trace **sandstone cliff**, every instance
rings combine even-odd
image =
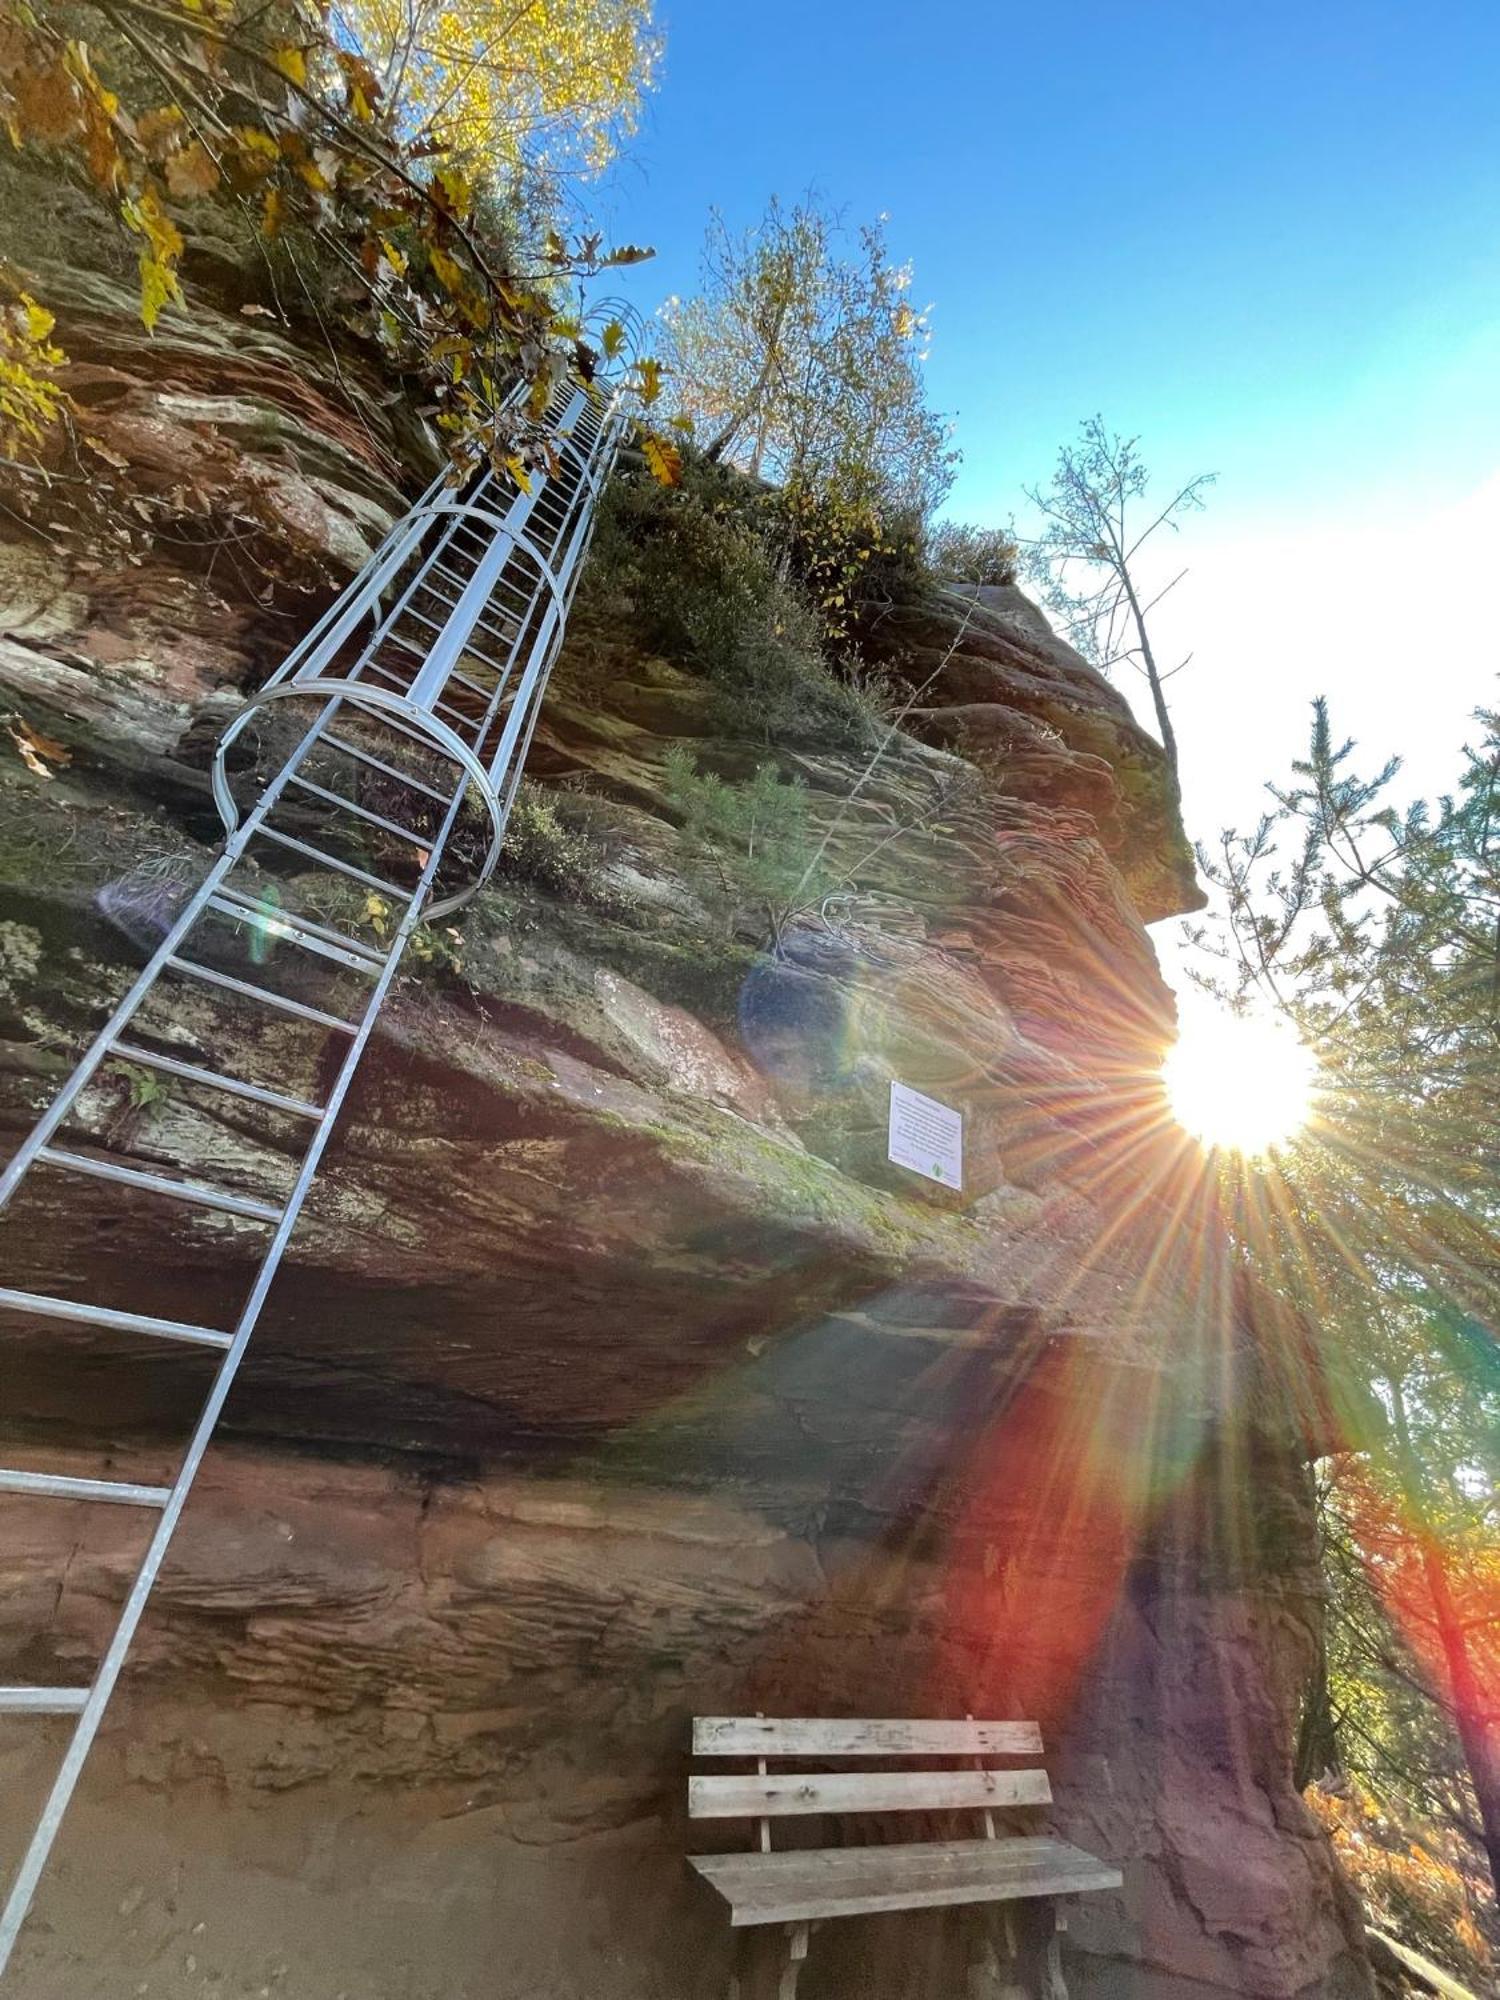
[[[583,601],[530,768],[586,827],[599,867],[580,894],[512,869],[443,958],[415,967],[387,1013],[200,1485],[19,1961],[16,1997],[297,1995],[299,2000],[694,2000],[723,1992],[729,1933],[682,1865],[686,1723],[695,1711],[1039,1714],[1067,1833],[1125,1868],[1125,1893],[1085,1900],[1068,1935],[1078,1993],[1356,1995],[1367,1978],[1328,1855],[1290,1787],[1291,1720],[1315,1611],[1300,1441],[1279,1421],[1263,1340],[1237,1302],[1191,1174],[1161,1130],[1152,1074],[1172,1018],[1144,926],[1197,897],[1155,745],[1016,591],[946,588],[893,608],[878,643],[926,693],[850,806],[869,746],[787,737],[773,747],[853,873],[838,907],[759,957],[706,944],[663,779],[674,742],[730,775],[766,758],[688,667],[653,655],[618,589]],[[141,338],[126,284],[103,257],[45,273],[86,421],[121,465],[101,510],[125,528],[109,554],[86,523],[26,489],[0,562],[0,705],[64,749],[45,778],[0,755],[0,1057],[6,1139],[24,1129],[214,838],[204,772],[215,733],[427,469],[401,390],[263,306],[251,276],[203,263],[222,307]],[[51,1466],[155,1468],[202,1385],[196,1359],[7,1329],[6,1426]],[[0,1555],[7,1678],[46,1679],[90,1658],[121,1592],[133,1521],[11,1501]],[[128,1279],[178,1316],[213,1320],[244,1287],[235,1226],[187,1218],[149,1273],[76,1185],[6,1226],[7,1281],[56,1290]],[[804,1979],[809,1998],[957,1991],[957,1925],[911,1917],[820,1933]],[[213,1162],[215,1180],[253,1189],[262,1170],[224,1100],[121,1092],[90,1103],[92,1128]],[[883,1163],[884,1089],[897,1074],[965,1108],[972,1147],[966,1196],[929,1195]],[[7,1799],[29,1805],[41,1763],[7,1741]],[[227,1059],[219,1013],[183,1020]],[[289,1073],[317,1057],[290,1035],[278,1055]]]

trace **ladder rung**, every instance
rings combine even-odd
[[[321,955],[363,971],[379,971],[385,963],[385,955],[363,941],[326,925],[304,913],[270,912],[263,901],[232,885],[222,884],[210,899],[210,906],[226,914],[257,920],[273,936],[285,936],[293,942]]]
[[[430,849],[431,837],[417,832],[372,811],[341,793],[329,789],[296,773],[291,773],[290,782],[302,789],[384,831],[420,848]]]
[[[412,893],[352,863],[345,861],[262,822],[255,830],[258,836],[266,838],[323,866],[343,874],[377,892],[408,903]]]
[[[170,1498],[171,1488],[47,1474],[0,1468],[0,1492],[10,1492],[45,1498],[54,1498],[162,1508]]]
[[[508,667],[488,654],[473,642],[473,631],[482,629],[492,633],[496,641],[503,647],[512,644],[514,636],[494,630],[482,618],[476,620],[469,637],[462,646],[459,657],[480,662],[491,669],[503,682],[509,671]],[[467,679],[455,669],[451,670],[444,686],[458,680],[488,701],[494,691]],[[424,662],[428,654],[398,637],[388,635],[380,644],[394,646]]]
[[[482,631],[503,649],[513,646],[522,628],[519,624],[513,624],[509,631],[492,624],[483,616],[475,621],[475,629]],[[463,648],[464,655],[489,658],[470,643]]]
[[[514,617],[500,608],[502,618],[509,618],[512,629],[508,632],[489,620],[486,613],[490,601],[486,599],[486,605],[475,618],[471,630],[483,630],[503,645],[510,643],[520,626]],[[390,639],[405,650],[415,652],[420,651],[394,632]],[[421,588],[427,591],[450,609],[455,608],[424,583]],[[466,641],[464,651],[472,650]]]
[[[365,663],[364,675],[384,675],[394,692],[405,693],[411,684],[410,680],[404,680],[398,671],[381,661],[373,658]],[[439,697],[431,703],[433,712],[440,716],[445,716],[455,724],[461,724],[472,727],[476,719]],[[451,670],[447,680],[452,678]]]
[[[319,1008],[276,993],[271,990],[217,971],[193,961],[172,955],[165,961],[166,965],[190,977],[263,1002],[268,1005],[323,1026],[351,1034],[358,1033],[359,1025]]]
[[[435,561],[430,564],[428,573],[442,577],[446,581],[455,585],[461,594],[468,586],[477,572],[477,566],[468,577],[461,577],[441,563]],[[424,583],[423,588],[431,588]]]
[[[496,604],[496,593],[500,588],[500,580],[496,579],[496,583],[490,592],[490,596],[484,600],[484,606],[476,620],[476,624],[483,624],[490,612],[498,612],[501,618],[508,618],[511,624],[520,624],[520,620],[526,616],[526,597],[523,592],[516,592],[516,596],[522,597],[522,607],[518,613],[508,609],[504,604]],[[438,593],[428,584],[422,584],[422,590],[432,590],[432,596],[437,597]],[[489,627],[497,638],[502,638],[503,634],[493,626]],[[441,602],[447,602],[445,597]]]
[[[452,534],[454,542],[461,535],[479,543],[482,552],[487,553],[493,543],[494,529],[482,531],[477,528],[466,518],[456,516]],[[470,560],[461,549],[458,554],[465,560]]]
[[[229,1333],[188,1323],[7,1288],[0,1288],[0,1307],[28,1312],[40,1317],[98,1326],[107,1330],[142,1334],[224,1349],[232,1345],[233,1336]]]
[[[360,710],[365,718],[416,744],[429,754],[443,757],[453,761],[451,752],[444,750],[431,736],[413,725],[383,709],[372,707]],[[361,684],[359,678],[351,678],[348,683],[348,693],[335,699],[351,702],[358,709]],[[446,804],[451,802],[451,795],[436,794]],[[323,741],[330,740],[325,733]]]
[[[446,794],[439,789],[358,747],[325,731],[317,740],[331,748],[421,793],[444,806],[451,803],[451,793]]]
[[[80,1712],[86,1704],[90,1691],[86,1689],[5,1686],[0,1688],[0,1713],[69,1714]]]
[[[450,673],[449,681],[460,685],[482,699],[489,701],[497,690],[486,687],[455,669]]]
[[[132,1044],[116,1041],[112,1052],[122,1060],[139,1063],[185,1080],[219,1090],[288,1113],[320,1121],[325,1114],[320,1107],[288,1095]]]
[[[35,1157],[64,1171],[74,1171],[127,1186],[181,1200],[187,1203],[270,1223],[280,1222],[283,1210],[269,1204],[213,1187],[182,1181],[51,1147],[43,1146]]]

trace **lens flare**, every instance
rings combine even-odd
[[[1312,1054],[1289,1030],[1276,1022],[1205,1009],[1185,1015],[1180,1038],[1165,1060],[1163,1076],[1172,1110],[1179,1123],[1205,1146],[1250,1156],[1261,1155],[1292,1138],[1309,1119],[1317,1069]]]

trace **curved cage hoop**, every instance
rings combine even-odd
[[[492,875],[499,858],[505,830],[505,812],[488,773],[469,747],[441,720],[408,699],[387,690],[345,680],[316,678],[307,680],[296,679],[262,690],[246,704],[247,713],[257,711],[275,703],[301,697],[329,699],[335,707],[346,704],[381,719],[392,715],[426,737],[434,750],[458,765],[478,793],[491,822],[490,841],[475,878],[463,890],[425,908],[423,921],[432,921],[459,908],[469,901]]]

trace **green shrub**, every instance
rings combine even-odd
[[[765,736],[855,743],[868,740],[876,721],[875,710],[856,687],[836,673],[824,654],[822,621],[791,572],[787,551],[774,530],[775,495],[734,470],[689,457],[681,486],[671,490],[647,479],[619,479],[612,486],[595,546],[593,587],[627,595],[650,643],[666,656],[703,674],[719,690],[728,724]]]
[[[942,522],[930,530],[926,539],[926,562],[933,573],[941,578],[987,585],[1010,585],[1016,582],[1018,553],[1016,544],[1005,530],[966,523]]]
[[[604,839],[584,815],[569,816],[561,797],[523,780],[511,810],[500,865],[502,872],[559,896],[607,907],[619,900],[605,878],[607,855]]]
[[[857,675],[861,664],[855,636],[862,617],[875,604],[893,596],[892,578],[905,573],[903,595],[916,583],[917,538],[912,522],[890,519],[873,504],[796,482],[770,495],[767,516],[773,543],[785,551],[788,567],[818,619],[823,640],[847,671]]]
[[[747,929],[759,942],[774,941],[796,912],[818,901],[828,884],[809,817],[806,786],[798,779],[782,780],[773,765],[761,765],[749,779],[735,783],[698,769],[693,756],[679,744],[669,752],[666,767],[666,798],[680,819],[680,839],[701,895],[722,922],[728,935]]]

